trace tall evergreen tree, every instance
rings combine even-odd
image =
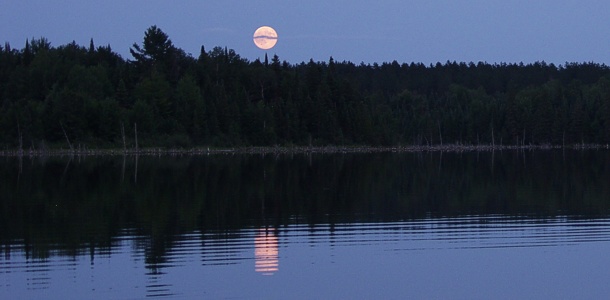
[[[164,68],[160,71],[167,72],[168,68],[170,61],[176,49],[166,33],[164,33],[161,29],[154,25],[146,30],[143,42],[141,46],[136,43],[130,48],[130,52],[138,66],[142,67],[147,70],[152,67],[159,68]]]

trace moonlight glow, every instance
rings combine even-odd
[[[257,29],[254,33],[253,38],[254,44],[259,48],[265,50],[271,49],[276,45],[278,38],[277,32],[272,28],[268,26],[262,26]]]

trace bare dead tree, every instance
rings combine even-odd
[[[124,126],[123,122],[121,122],[121,131],[123,143],[123,152],[125,155],[126,151],[126,140]]]
[[[494,130],[493,123],[491,127],[492,141],[492,148],[495,148],[495,143],[494,134]]]
[[[66,132],[64,128],[62,123],[60,121],[60,125],[61,127],[63,132],[69,146],[71,151],[73,152],[74,150],[72,144],[71,144]]]
[[[442,134],[440,125],[440,121],[437,120],[437,122],[439,133],[440,141],[440,145],[443,146]]]
[[[18,121],[17,124],[18,129],[19,143],[19,155],[22,155],[23,153],[23,141],[22,134],[20,130],[20,125]]]
[[[138,144],[137,129],[137,123],[134,123],[134,127],[135,139],[135,144],[136,154],[138,151]]]

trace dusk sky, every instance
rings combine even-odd
[[[267,52],[270,56],[276,54],[283,60],[296,64],[310,59],[327,61],[331,55],[337,61],[350,61],[355,63],[416,62],[430,63],[452,61],[501,63],[544,61],[557,64],[568,62],[593,62],[610,64],[610,1],[606,0],[413,0],[383,0],[379,1],[357,0],[309,0],[305,1],[277,0],[259,1],[233,0],[211,1],[110,0],[100,1],[67,0],[62,1],[36,0],[17,1],[0,0],[0,43],[9,42],[13,48],[22,49],[26,39],[45,37],[56,47],[73,41],[86,47],[92,37],[96,45],[107,45],[127,59],[131,59],[129,48],[135,42],[141,44],[146,29],[155,24],[168,35],[176,46],[197,57],[201,44],[208,50],[216,46],[229,47],[248,60],[264,57],[265,52],[253,45],[252,36],[257,27],[267,25],[276,29],[279,36],[277,45]]]

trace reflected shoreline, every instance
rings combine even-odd
[[[92,287],[99,291],[120,286],[139,297],[180,295],[184,291],[197,293],[227,286],[223,291],[233,292],[235,279],[243,279],[247,284],[263,280],[271,283],[297,274],[330,282],[353,265],[375,272],[378,268],[377,260],[384,260],[384,267],[415,270],[422,265],[419,259],[411,269],[394,263],[394,259],[408,260],[422,256],[487,253],[516,253],[521,251],[554,252],[610,247],[610,151],[545,151],[433,152],[399,153],[354,153],[283,155],[134,156],[8,158],[0,161],[0,274],[5,279],[0,285],[13,293],[62,292],[58,280],[67,279],[65,286],[84,287],[83,295],[95,295]],[[137,282],[117,281],[107,285],[119,269]],[[452,256],[446,263],[461,263]],[[438,266],[430,272],[437,274]],[[524,257],[515,255],[518,262]]]
[[[564,150],[610,150],[610,144],[590,144],[556,145],[547,144],[541,145],[501,145],[483,144],[475,145],[453,144],[445,144],[443,145],[409,145],[387,146],[329,146],[257,147],[214,148],[206,147],[198,147],[186,149],[176,148],[165,148],[123,149],[116,148],[104,149],[90,149],[86,148],[76,149],[48,149],[44,150],[30,149],[22,149],[0,150],[0,157],[9,157],[80,156],[189,156],[235,154],[239,155],[250,154],[327,154],[350,153],[401,153],[424,152],[479,152],[502,151],[531,151]]]
[[[606,151],[549,151],[374,153],[346,153],[315,155],[235,155],[155,157],[151,156],[71,158],[49,157],[2,160],[0,190],[3,196],[0,203],[0,242],[7,246],[21,240],[31,257],[46,258],[58,253],[79,253],[84,248],[110,248],[124,228],[133,228],[142,238],[142,246],[151,262],[162,262],[178,234],[197,231],[202,233],[247,228],[275,228],[268,235],[258,237],[270,245],[277,242],[276,231],[283,226],[297,223],[310,225],[364,222],[385,222],[479,215],[523,216],[532,218],[565,216],[576,218],[596,218],[610,215],[610,167],[610,154]]]

